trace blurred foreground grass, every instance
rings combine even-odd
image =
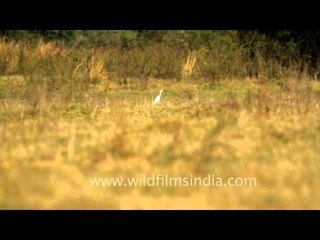
[[[0,209],[201,209],[314,209],[320,207],[320,83],[313,81],[289,81],[261,83],[253,81],[227,80],[216,83],[177,82],[162,80],[151,80],[148,89],[121,86],[103,91],[99,85],[68,100],[59,94],[47,96],[34,90],[22,98],[9,93],[23,88],[23,78],[18,77],[2,77],[0,83],[0,157]],[[221,177],[256,177],[257,187],[136,187],[128,188],[106,187],[91,187],[89,179],[94,176],[98,177],[150,175],[159,173],[180,176],[205,176],[212,174]],[[165,89],[160,105],[153,107],[151,102],[161,89]]]

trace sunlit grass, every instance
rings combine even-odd
[[[59,208],[140,209],[170,209],[181,208],[230,209],[319,208],[320,187],[320,131],[319,82],[286,81],[280,86],[277,82],[263,83],[235,79],[222,81],[218,83],[178,82],[167,80],[151,80],[148,88],[116,86],[112,89],[101,91],[101,85],[96,85],[84,93],[80,93],[73,98],[65,99],[62,93],[35,96],[27,94],[24,100],[17,95],[7,93],[4,88],[0,103],[0,207],[5,209],[12,208],[54,209]],[[189,187],[137,187],[133,188],[91,187],[89,177],[132,176],[157,173],[170,174],[174,176],[206,176],[211,173],[221,177],[256,177],[257,187]],[[152,100],[161,89],[165,89],[159,106],[152,106]],[[18,83],[13,90],[18,91],[22,84]],[[2,85],[8,84],[8,79],[3,79]]]

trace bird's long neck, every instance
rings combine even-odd
[[[159,96],[161,97],[162,92],[161,90]]]

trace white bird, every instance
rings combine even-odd
[[[161,95],[163,91],[164,90],[160,90],[160,94],[154,99],[153,104],[155,105],[159,103],[160,101]]]

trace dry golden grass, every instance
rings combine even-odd
[[[183,65],[182,68],[182,78],[186,78],[191,76],[192,73],[195,66],[196,61],[197,57],[196,59],[196,53],[194,52],[189,52],[186,61]]]
[[[320,193],[320,151],[320,83],[314,81],[306,82],[288,81],[280,87],[274,83],[264,83],[235,80],[223,81],[217,84],[195,83],[180,83],[152,80],[149,89],[143,90],[136,88],[129,89],[118,86],[113,90],[101,90],[101,84],[91,88],[83,98],[65,100],[62,95],[46,97],[41,106],[36,108],[28,99],[22,100],[15,96],[0,100],[0,208],[5,209],[19,208],[34,209],[209,209],[318,209]],[[249,187],[91,187],[89,177],[129,177],[145,174],[149,175],[158,173],[174,176],[206,176],[210,174],[224,178],[231,177],[256,177],[257,186]],[[160,104],[154,108],[151,103],[153,98],[163,87],[164,93]]]
[[[20,49],[20,45],[14,42],[6,42],[2,40],[0,40],[0,65],[4,67],[7,70],[8,74],[14,73],[17,67],[19,61]]]
[[[107,52],[101,49],[72,50],[55,43],[38,42],[33,46],[23,42],[10,42],[0,41],[0,68],[3,74],[0,79],[0,208],[54,209],[77,208],[122,209],[296,209],[310,209],[319,208],[320,160],[318,150],[320,146],[320,85],[318,81],[287,79],[269,82],[260,79],[234,80],[230,79],[217,82],[192,81],[190,76],[195,66],[196,56],[190,53],[183,67],[182,76],[188,76],[188,81],[176,82],[172,80],[149,80],[143,88],[140,80],[130,79],[126,85],[120,86],[105,73]],[[174,176],[206,176],[210,173],[222,178],[235,177],[256,177],[257,187],[93,187],[90,183],[90,177],[133,177],[143,174],[150,175],[159,173]],[[165,89],[159,106],[152,106],[152,100],[161,89]]]

